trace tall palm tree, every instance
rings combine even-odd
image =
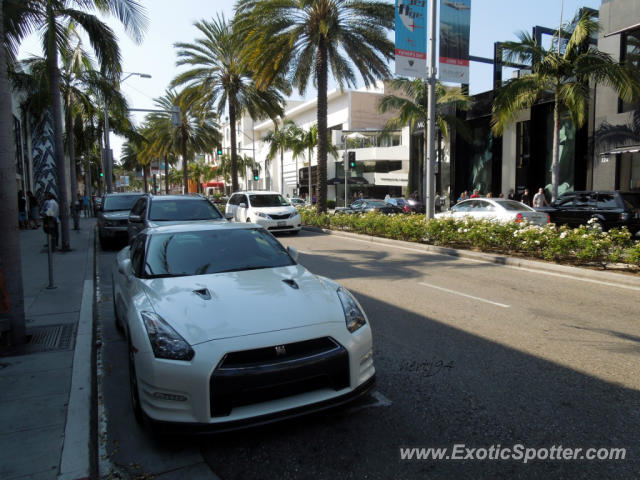
[[[0,48],[0,178],[10,180],[3,183],[0,193],[0,251],[0,312],[8,322],[10,344],[19,344],[25,342],[25,323],[21,257],[19,231],[15,220],[18,216],[17,187],[16,182],[12,180],[16,178],[16,171],[14,141],[12,130],[11,103],[11,93],[7,73],[7,50],[3,44]],[[0,0],[0,38],[5,38],[4,28],[5,24],[3,0]]]
[[[599,27],[592,14],[587,11],[576,15],[568,25],[563,25],[554,36],[550,49],[538,44],[532,36],[524,32],[519,35],[519,42],[508,42],[504,44],[503,57],[506,61],[531,65],[532,73],[513,80],[499,90],[494,101],[492,122],[494,133],[501,135],[506,126],[512,122],[518,111],[529,108],[544,95],[552,94],[554,103],[553,116],[553,144],[551,172],[552,176],[552,200],[558,196],[559,170],[559,137],[561,108],[568,111],[575,126],[580,128],[587,120],[590,97],[589,82],[593,81],[613,88],[623,100],[630,101],[636,96],[640,86],[628,68],[617,63],[608,55],[589,45],[589,39],[597,34]],[[567,41],[558,35],[567,31],[572,31]]]
[[[202,36],[191,43],[176,43],[178,59],[177,66],[189,66],[188,70],[178,75],[172,82],[172,86],[184,85],[192,98],[197,99],[195,105],[203,114],[214,109],[220,113],[228,109],[230,129],[231,157],[231,175],[232,187],[234,191],[238,189],[237,121],[245,111],[255,120],[260,117],[267,116],[274,118],[283,112],[282,105],[284,100],[281,91],[286,87],[281,81],[276,88],[257,89],[252,74],[243,58],[244,40],[234,32],[232,25],[225,20],[224,15],[210,21],[201,20],[194,25]]]
[[[47,62],[51,97],[50,102],[54,120],[54,149],[56,165],[61,222],[62,249],[67,251],[70,247],[68,213],[69,209],[66,194],[66,185],[62,125],[62,107],[60,89],[59,51],[68,41],[66,25],[70,20],[87,34],[102,70],[109,76],[115,79],[121,71],[119,47],[114,32],[95,15],[89,12],[115,15],[134,39],[140,41],[146,22],[142,6],[135,0],[26,0],[21,7],[17,7],[11,11],[14,17],[10,19],[11,30],[6,33],[12,37],[7,42],[17,45],[25,36],[34,31],[40,31],[43,49]]]
[[[294,143],[294,137],[292,134],[292,130],[295,126],[295,124],[292,120],[286,119],[280,127],[279,122],[274,122],[274,130],[267,133],[262,139],[262,142],[269,143],[269,149],[266,158],[266,162],[271,162],[279,152],[280,155],[280,193],[284,195],[284,172],[283,168],[284,158],[284,152],[291,149]],[[298,174],[296,171],[296,179]]]
[[[155,105],[164,112],[156,112],[147,116],[147,120],[149,127],[148,137],[156,154],[162,158],[180,154],[183,160],[183,176],[184,192],[188,193],[189,167],[189,161],[196,153],[210,153],[221,144],[221,135],[218,128],[217,118],[211,110],[206,110],[195,104],[192,92],[185,90],[179,93],[173,90],[167,90],[163,96],[154,100]],[[174,107],[180,107],[180,126],[172,124],[171,112]]]
[[[397,112],[396,116],[387,122],[385,130],[397,129],[408,125],[412,131],[416,128],[418,124],[427,125],[428,117],[428,93],[425,82],[419,79],[396,78],[389,83],[390,89],[398,93],[386,95],[379,101],[378,108],[380,113]],[[436,83],[435,91],[436,105],[436,124],[446,139],[449,135],[450,127],[455,126],[457,132],[470,141],[470,134],[467,125],[454,115],[456,110],[467,110],[470,106],[472,100],[458,88],[446,87],[440,83]],[[424,197],[424,192],[420,186],[423,182],[422,168],[426,163],[426,157],[428,150],[426,133],[423,137],[425,158],[419,160],[417,165],[411,162],[409,166],[409,191],[419,190]]]
[[[236,6],[235,20],[239,32],[246,40],[246,50],[252,69],[256,72],[260,87],[268,85],[284,72],[303,96],[311,79],[318,90],[317,108],[319,185],[318,208],[322,211],[326,210],[327,186],[327,94],[329,69],[340,87],[356,85],[357,77],[354,71],[354,66],[366,86],[390,76],[388,62],[394,58],[394,44],[386,34],[394,28],[394,5],[377,0],[239,0]]]

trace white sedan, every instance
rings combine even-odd
[[[118,254],[114,271],[113,294],[117,325],[124,330],[128,341],[131,401],[137,420],[149,419],[155,424],[182,424],[198,430],[225,430],[263,423],[341,404],[369,390],[374,382],[371,329],[363,309],[351,293],[330,279],[313,275],[297,262],[297,253],[294,248],[285,249],[269,232],[255,224],[228,223],[175,225],[144,230]]]
[[[447,218],[445,217],[482,219],[503,222],[526,222],[537,225],[545,225],[550,222],[549,215],[543,212],[539,212],[520,202],[512,200],[499,198],[476,198],[462,201],[453,206],[447,211],[442,213],[436,214],[436,218]]]

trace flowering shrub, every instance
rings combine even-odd
[[[597,222],[573,229],[566,226],[537,226],[524,223],[497,223],[484,220],[443,218],[437,218],[426,222],[423,214],[397,215],[386,215],[374,212],[362,214],[319,214],[313,206],[301,209],[303,224],[324,228],[328,228],[389,238],[457,248],[471,248],[483,251],[508,254],[515,253],[551,261],[579,264],[601,264],[621,262],[640,267],[640,241],[634,241],[626,228],[603,232]]]

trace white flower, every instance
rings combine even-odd
[[[569,232],[564,231],[560,234],[560,238],[563,239],[567,237],[568,233]]]

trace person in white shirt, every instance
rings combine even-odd
[[[548,205],[548,203],[544,194],[543,188],[539,188],[538,193],[535,194],[533,200],[533,207],[536,208],[543,207]]]
[[[55,229],[52,235],[53,248],[58,248],[59,229],[58,225],[59,219],[59,206],[53,194],[49,192],[46,197],[47,199],[43,207],[43,211],[45,216],[49,217],[53,217],[55,220]]]

